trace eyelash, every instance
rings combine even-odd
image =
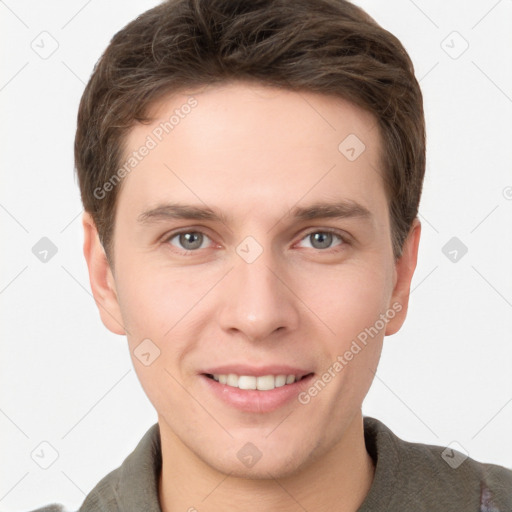
[[[337,247],[341,247],[342,251],[344,246],[351,244],[348,236],[341,233],[337,230],[330,228],[324,229],[314,229],[305,233],[300,240],[301,241],[314,233],[331,234],[339,238],[342,243],[337,245],[332,248],[322,249],[316,249],[316,251],[327,253],[337,252],[338,251]],[[192,233],[198,233],[205,236],[211,240],[211,239],[204,231],[189,228],[170,233],[164,237],[163,242],[165,244],[171,245],[170,241],[181,234]],[[180,250],[173,246],[171,246],[174,251],[184,253],[190,253],[199,252],[200,249],[187,250],[185,249]]]

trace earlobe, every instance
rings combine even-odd
[[[404,322],[407,314],[411,283],[417,263],[418,250],[421,233],[421,223],[416,216],[403,247],[402,256],[395,264],[396,280],[389,306],[399,312],[387,323],[385,334],[386,336],[394,334],[400,329]]]
[[[82,223],[84,231],[84,239],[83,252],[87,263],[89,274],[89,279],[93,296],[99,311],[103,324],[113,333],[122,335],[126,333],[123,323],[116,290],[115,285],[115,280],[103,247],[99,239],[98,233],[94,221],[88,212],[84,212],[82,219]]]

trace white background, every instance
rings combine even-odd
[[[140,387],[130,359],[125,338],[111,334],[102,325],[90,291],[85,261],[82,254],[81,205],[73,168],[73,141],[78,103],[93,66],[115,32],[140,13],[158,3],[147,0],[0,1],[2,72],[0,76],[1,137],[1,174],[0,215],[3,245],[0,280],[1,342],[0,423],[1,439],[0,511],[18,512],[56,501],[76,510],[97,481],[123,461],[157,417]],[[512,176],[512,0],[419,0],[361,0],[357,3],[402,41],[412,58],[424,94],[428,137],[428,162],[420,213],[423,226],[418,266],[414,277],[408,319],[399,333],[386,339],[379,370],[362,412],[380,419],[403,439],[445,446],[455,440],[475,459],[512,467]],[[51,444],[60,455],[45,471],[30,456],[43,440]],[[59,43],[57,51],[44,60],[30,46],[44,30]],[[52,260],[42,264],[31,249],[45,235],[59,248]],[[455,264],[441,250],[454,235],[468,247],[468,252]],[[470,47],[457,58],[453,58],[465,47],[464,39]]]

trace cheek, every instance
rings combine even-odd
[[[126,266],[123,273],[120,272],[119,281],[123,284],[118,288],[119,294],[119,302],[123,318],[130,331],[145,335],[152,335],[158,338],[163,338],[173,326],[183,318],[198,299],[198,295],[202,292],[197,285],[178,272],[161,269],[151,269],[151,265],[141,263],[140,265],[133,265],[133,270]]]
[[[302,291],[299,295],[307,306],[311,309],[328,329],[338,345],[342,345],[358,335],[362,330],[375,324],[380,314],[386,309],[388,288],[384,270],[365,264],[359,264],[355,263],[333,267],[319,268],[313,273],[304,274],[305,278],[301,280],[301,287]]]
[[[150,266],[134,265],[134,268],[145,268],[144,272],[140,271],[129,271],[128,266],[124,268],[124,273],[119,275],[122,285],[119,289],[119,301],[124,323],[128,330],[127,338],[133,365],[143,389],[157,411],[163,410],[167,407],[171,397],[177,407],[184,407],[182,401],[186,398],[178,382],[182,382],[181,361],[194,347],[189,335],[194,308],[201,295],[201,290],[175,272],[165,272],[161,269],[152,271]]]

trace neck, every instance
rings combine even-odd
[[[365,447],[362,414],[358,412],[339,441],[325,453],[317,458],[305,468],[299,468],[294,474],[282,478],[248,479],[229,476],[216,470],[200,459],[183,444],[160,418],[160,427],[162,447],[162,469],[159,481],[159,498],[162,512],[188,511],[193,512],[223,512],[243,510],[247,512],[257,512],[278,510],[282,512],[295,511],[299,508],[320,512],[336,510],[342,512],[356,512],[369,492],[374,477],[374,464]]]

